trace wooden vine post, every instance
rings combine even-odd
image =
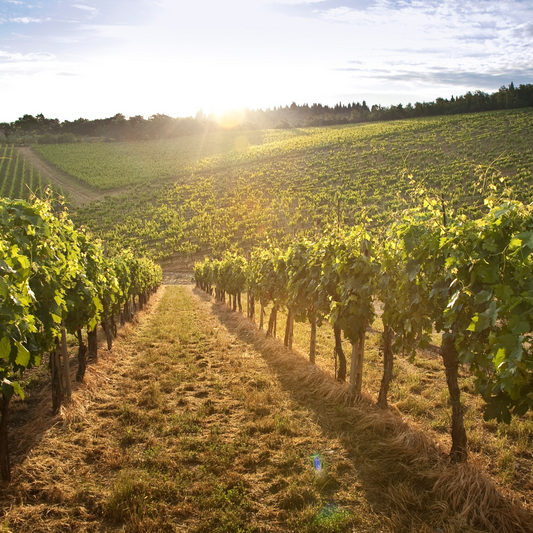
[[[64,381],[65,393],[68,399],[70,399],[72,394],[71,382],[70,375],[70,370],[69,357],[66,338],[65,326],[61,326],[61,344],[62,364],[63,362],[62,369],[63,377]]]
[[[3,393],[0,396],[0,411],[1,415],[0,424],[0,473],[2,481],[7,482],[11,482],[9,449],[8,440],[8,415],[10,398]]]
[[[310,362],[314,364],[316,357],[316,343],[317,325],[317,321],[316,314],[312,313],[309,319],[311,327],[310,340]]]
[[[350,371],[350,387],[353,392],[357,392],[356,383],[357,379],[357,375],[359,356],[358,352],[359,344],[360,343],[356,342],[352,344],[351,362]]]
[[[394,333],[391,327],[385,324],[382,336],[382,342],[384,369],[377,404],[382,409],[386,409],[388,404],[387,397],[390,383],[392,379],[393,364],[394,360],[392,344]]]
[[[249,317],[253,322],[255,319],[255,300],[254,295],[250,293],[249,302]]]
[[[363,364],[364,356],[365,334],[363,331],[363,334],[359,340],[352,344],[352,353],[350,373],[350,384],[352,391],[357,394],[361,394],[362,388]]]
[[[262,297],[260,300],[260,320],[259,329],[262,330],[263,330],[264,326],[264,317],[265,313],[263,299]]]
[[[357,341],[352,344],[352,351],[350,373],[350,386],[353,392],[359,395],[361,395],[362,387],[364,352],[366,329],[367,325],[365,320],[361,336]],[[361,254],[369,258],[370,256],[370,251],[366,240],[362,240],[360,247]]]
[[[63,390],[61,380],[61,365],[59,351],[59,343],[56,338],[56,346],[50,353],[50,366],[52,390],[52,411],[54,415],[58,413],[62,404]]]
[[[293,339],[294,315],[293,309],[289,307],[288,312],[285,331],[284,344],[287,347],[292,351]]]
[[[76,333],[78,340],[78,369],[76,375],[76,381],[83,382],[84,376],[86,371],[87,361],[86,357],[87,353],[87,346],[83,343],[82,330],[78,329]]]

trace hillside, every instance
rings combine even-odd
[[[122,186],[129,187],[125,194],[109,188],[110,196],[76,211],[76,221],[89,227],[113,246],[129,245],[162,260],[177,256],[190,262],[206,253],[219,253],[233,244],[245,250],[269,240],[285,240],[298,233],[319,234],[331,223],[352,224],[363,216],[372,217],[372,225],[377,228],[393,218],[398,211],[416,202],[412,194],[416,187],[423,186],[444,201],[448,208],[476,214],[482,207],[482,194],[491,182],[505,178],[520,199],[529,201],[531,197],[533,154],[529,141],[533,120],[533,110],[518,110],[372,124],[277,131],[218,133],[206,138],[194,137],[160,141],[85,145],[58,145],[39,149],[59,167],[62,161],[69,173],[104,188]]]

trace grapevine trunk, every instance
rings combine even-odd
[[[333,328],[334,329],[335,343],[335,352],[339,359],[339,367],[338,372],[337,379],[344,382],[346,379],[346,360],[344,352],[342,347],[341,330],[339,326],[335,324]]]
[[[393,330],[388,326],[384,324],[384,330],[382,335],[382,339],[384,363],[384,368],[378,400],[378,406],[383,409],[387,409],[387,398],[390,381],[392,380],[393,360],[392,342],[393,336]]]
[[[310,362],[314,364],[315,363],[316,353],[316,343],[317,323],[316,316],[312,316],[310,319],[311,328],[310,343]]]
[[[97,359],[97,335],[96,326],[92,330],[88,330],[87,334],[88,338],[88,356],[96,361]]]
[[[87,346],[84,344],[81,329],[77,329],[78,347],[78,369],[76,375],[76,381],[83,382],[84,377],[86,369],[86,362]]]
[[[7,397],[2,393],[0,400],[0,410],[1,414],[0,425],[0,470],[2,481],[7,482],[11,481],[10,462],[8,440],[8,418],[10,398]]]
[[[460,389],[458,383],[458,361],[454,334],[449,332],[443,334],[443,338],[441,348],[441,352],[446,372],[446,376],[452,409],[452,446],[450,456],[452,462],[465,462],[467,459],[467,435],[464,427],[463,412],[460,400]]]
[[[54,415],[58,413],[61,407],[63,394],[61,380],[61,368],[59,351],[59,347],[56,343],[56,347],[50,354],[50,368],[51,374],[52,396],[52,410]]]

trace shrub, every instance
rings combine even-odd
[[[40,144],[55,144],[56,142],[56,137],[50,133],[46,133],[37,137],[37,143]]]
[[[57,143],[62,143],[60,144],[67,143],[75,143],[76,139],[73,133],[63,133],[59,135],[57,139]]]

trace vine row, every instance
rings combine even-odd
[[[458,383],[458,366],[464,364],[475,376],[477,389],[486,403],[484,417],[509,423],[512,415],[524,415],[533,405],[533,207],[512,199],[508,191],[502,196],[492,195],[485,199],[485,213],[474,219],[448,212],[441,201],[425,198],[423,206],[405,211],[400,219],[379,234],[369,234],[362,225],[348,229],[332,228],[328,235],[314,240],[301,238],[287,248],[254,249],[247,258],[228,252],[219,260],[209,259],[195,265],[195,278],[198,286],[211,294],[214,285],[216,297],[223,302],[229,293],[235,311],[241,292],[247,291],[247,298],[259,300],[261,308],[260,325],[263,329],[265,305],[272,304],[266,335],[275,335],[276,314],[282,306],[287,309],[284,343],[291,348],[293,320],[311,323],[310,360],[315,360],[316,325],[326,320],[334,327],[335,351],[340,361],[338,379],[346,381],[346,358],[342,350],[341,333],[351,342],[350,386],[355,395],[360,395],[362,386],[365,333],[376,317],[376,308],[381,307],[383,324],[382,341],[384,364],[378,403],[384,409],[387,405],[387,394],[392,375],[394,353],[410,353],[429,344],[434,330],[442,334],[441,354],[445,369],[452,410],[452,461],[464,461],[467,457],[467,439]],[[253,301],[248,304],[248,317],[253,318]]]
[[[66,332],[77,336],[79,365],[76,380],[83,381],[88,351],[93,358],[97,358],[96,326],[100,321],[105,331],[109,349],[116,330],[114,317],[120,315],[123,321],[131,320],[135,297],[140,308],[162,280],[161,268],[148,259],[134,257],[128,250],[114,257],[108,257],[104,246],[81,230],[75,229],[65,209],[55,214],[50,202],[36,199],[31,203],[0,198],[0,378],[1,386],[0,409],[0,472],[3,480],[10,480],[10,471],[7,429],[9,403],[14,394],[24,398],[24,393],[19,381],[25,370],[40,365],[43,355],[49,352],[52,381],[53,412],[58,413],[64,396],[69,396],[71,392]],[[84,327],[87,331],[87,347],[82,336]]]

